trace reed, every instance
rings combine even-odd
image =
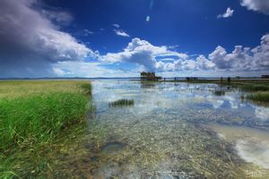
[[[258,92],[251,94],[247,95],[247,99],[248,99],[259,102],[263,102],[268,103],[269,101],[269,93],[268,91],[266,92]]]
[[[68,129],[74,129],[74,126],[81,124],[85,121],[86,112],[91,108],[91,86],[89,82],[85,81],[4,81],[0,81],[0,139],[1,143],[0,148],[0,178],[8,178],[17,175],[13,168],[20,161],[15,159],[9,160],[13,156],[17,156],[21,153],[24,155],[30,151],[36,153],[43,148],[45,148],[55,142],[60,135],[73,132]]]

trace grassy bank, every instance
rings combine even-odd
[[[0,150],[1,155],[0,158],[1,161],[0,166],[0,178],[16,175],[21,175],[16,172],[19,170],[26,170],[25,165],[31,165],[29,162],[24,165],[17,166],[19,158],[18,154],[24,155],[37,153],[41,150],[51,145],[64,133],[68,132],[71,127],[73,131],[75,126],[84,122],[86,113],[91,106],[90,100],[91,88],[90,84],[85,81],[0,81],[0,139],[1,143]],[[39,166],[36,163],[32,165]]]

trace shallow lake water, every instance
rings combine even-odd
[[[268,177],[269,163],[269,107],[258,106],[248,101],[244,101],[240,98],[244,93],[227,86],[221,86],[214,84],[194,84],[165,82],[167,83],[142,83],[138,81],[118,80],[93,80],[93,98],[96,109],[94,113],[90,115],[88,123],[89,128],[86,143],[88,154],[87,165],[91,166],[90,175],[96,178],[108,178],[112,177],[127,178],[181,178],[252,177]],[[110,103],[122,99],[134,100],[134,105],[111,106]]]

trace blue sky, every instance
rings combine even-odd
[[[149,0],[92,0],[88,1],[62,0],[1,0],[0,5],[0,62],[0,77],[35,77],[54,76],[109,77],[138,76],[140,71],[154,71],[164,76],[232,76],[236,75],[247,76],[257,76],[269,72],[269,21],[269,1],[263,0]]]
[[[86,29],[96,33],[87,37],[76,37],[83,41],[90,42],[91,47],[102,52],[113,51],[111,52],[122,50],[130,40],[131,38],[138,37],[148,41],[155,45],[178,45],[181,51],[193,54],[209,54],[218,45],[223,45],[229,50],[233,49],[235,45],[242,44],[246,46],[255,47],[260,41],[261,36],[265,34],[269,31],[269,17],[259,13],[247,10],[247,8],[241,6],[239,1],[235,0],[204,0],[200,1],[194,0],[136,0],[132,1],[120,0],[114,0],[110,1],[104,0],[97,0],[85,1],[79,4],[75,1],[70,1],[66,4],[64,0],[58,0],[58,2],[51,5],[61,7],[74,14],[75,22],[69,30],[74,33],[81,30]],[[131,36],[130,38],[120,38],[115,35],[112,24],[119,24],[123,30]],[[233,17],[218,20],[217,15],[225,12],[228,7],[235,10]],[[147,16],[150,16],[150,23],[145,21]],[[105,31],[99,31],[102,27]],[[151,2],[153,4],[151,9],[150,7]]]

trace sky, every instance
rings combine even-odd
[[[0,78],[22,77],[137,77],[141,71],[155,72],[160,76],[169,77],[201,76],[205,77],[234,76],[258,76],[269,73],[269,0],[138,0],[44,0],[0,0]]]

